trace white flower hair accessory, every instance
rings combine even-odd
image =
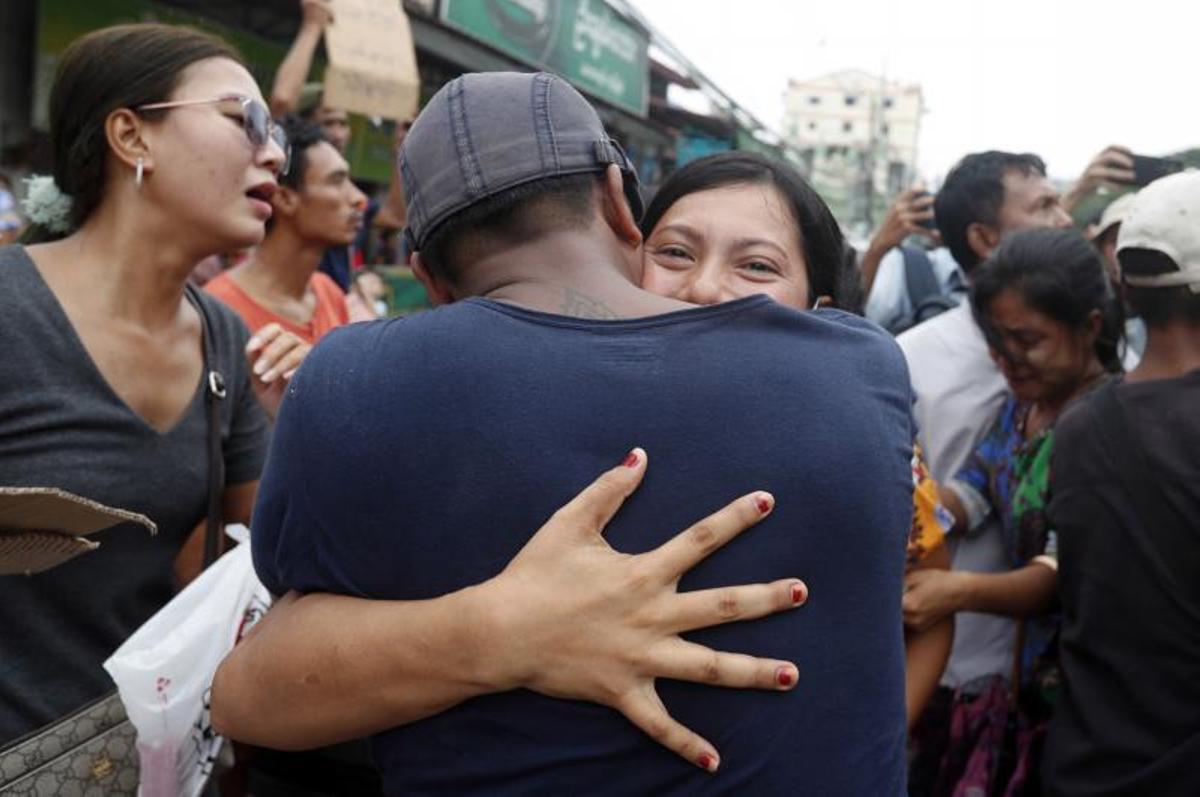
[[[60,190],[51,176],[38,175],[26,179],[26,196],[22,201],[22,206],[29,220],[43,227],[50,232],[63,235],[71,230],[72,198]]]

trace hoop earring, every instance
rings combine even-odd
[[[144,162],[143,157],[139,156],[136,161],[135,184],[137,188],[141,187],[143,182],[144,168]]]

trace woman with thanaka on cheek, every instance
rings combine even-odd
[[[696,160],[669,176],[644,215],[643,288],[661,294],[704,306],[764,293],[781,304],[802,310],[845,303],[854,279],[844,268],[843,239],[826,204],[791,168],[749,153],[727,153]],[[909,634],[906,639],[906,712],[910,726],[937,685],[949,651],[953,628],[948,620]],[[937,504],[936,488],[919,456],[914,457],[914,522],[909,535],[908,562],[911,569],[947,568],[950,562],[942,542],[944,513]]]
[[[1050,614],[1057,581],[1057,543],[1047,515],[1051,484],[1050,463],[1054,442],[1054,426],[1061,413],[1075,399],[1097,388],[1121,369],[1118,350],[1123,320],[1099,254],[1077,231],[1046,228],[1013,232],[972,276],[972,311],[1012,392],[964,468],[941,488],[941,498],[954,517],[953,533],[971,533],[994,514],[1001,522],[1010,570],[996,573],[960,571],[910,573],[903,606],[909,627],[921,628],[962,611],[996,614],[1023,620],[1018,667],[1023,706],[1035,721],[1049,716],[1054,696],[1042,693],[1044,684],[1052,684],[1059,620]],[[1036,769],[1037,761],[1031,759],[1023,763]]]

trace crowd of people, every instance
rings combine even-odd
[[[383,199],[370,198],[350,179],[348,115],[305,81],[330,9],[306,1],[302,26],[267,99],[233,48],[213,35],[158,23],[115,26],[84,35],[63,54],[49,102],[54,172],[31,186],[22,241],[0,248],[0,486],[51,486],[151,517],[159,533],[128,523],[103,532],[98,549],[38,574],[0,577],[0,789],[46,764],[44,740],[113,688],[101,662],[201,570],[214,483],[220,521],[249,523],[255,570],[276,604],[210,677],[213,728],[238,744],[236,769],[209,787],[212,794],[631,794],[1194,795],[1200,787],[1200,380],[1200,172],[1173,173],[1116,199],[1084,230],[1070,214],[1087,197],[1137,182],[1131,152],[1111,146],[1060,196],[1036,154],[989,151],[964,155],[937,189],[903,191],[863,253],[854,252],[822,197],[788,164],[741,151],[698,158],[669,175],[646,205],[633,166],[581,94],[548,73],[468,73],[444,85],[397,135],[394,176]],[[365,268],[366,233],[403,231],[395,247],[439,309],[387,321],[380,276]],[[13,186],[0,182],[0,236],[19,230]]]

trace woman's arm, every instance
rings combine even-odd
[[[953,526],[945,533],[950,534],[960,534],[966,531],[969,523],[968,514],[957,492],[942,484],[938,484],[938,501],[954,518]]]
[[[547,522],[498,577],[431,601],[375,601],[325,594],[287,595],[221,665],[212,687],[213,727],[230,738],[282,749],[304,749],[358,737],[425,718],[477,695],[523,687],[554,697],[588,700],[616,709],[661,744],[703,768],[714,770],[719,759],[712,745],[671,718],[656,693],[653,679],[663,677],[740,688],[786,690],[799,676],[793,663],[714,651],[680,638],[679,633],[721,623],[756,618],[803,604],[807,589],[798,579],[680,594],[675,591],[682,574],[771,511],[773,501],[766,493],[750,493],[653,551],[632,557],[609,548],[600,533],[645,473],[646,455],[637,449],[635,463],[609,471]]]
[[[1005,573],[982,573],[956,570],[946,571],[924,570],[911,573],[906,579],[906,592],[903,600],[905,623],[910,629],[921,630],[958,611],[989,613],[1018,618],[1028,617],[1045,611],[1052,603],[1056,582],[1056,571],[1048,562],[1040,558],[1020,568]]]
[[[179,588],[185,586],[198,576],[203,570],[204,541],[207,528],[207,519],[202,519],[189,534],[187,539],[175,558],[174,567],[176,583]],[[227,524],[240,523],[248,527],[258,486],[258,480],[251,482],[229,486],[225,490],[222,500],[222,521]],[[224,547],[227,549],[234,543],[226,538]]]
[[[905,680],[907,726],[911,729],[936,689],[945,668],[952,646],[954,630],[953,617],[946,617],[921,631],[905,630],[906,661]],[[947,547],[942,545],[914,569],[946,571],[950,566],[950,557]]]

